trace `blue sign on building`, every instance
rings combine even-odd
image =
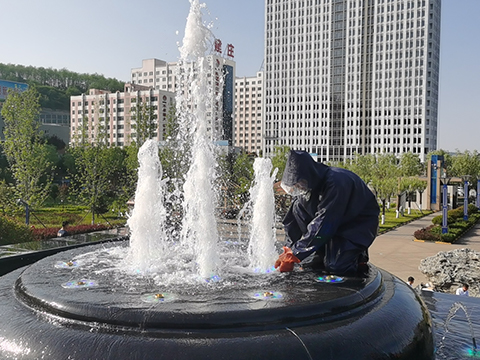
[[[231,146],[233,143],[233,116],[234,100],[233,96],[234,92],[234,84],[233,67],[229,65],[224,65],[223,68],[224,81],[223,96],[223,140],[227,140]]]
[[[9,89],[16,89],[22,92],[28,89],[28,84],[23,83],[4,80],[0,80],[0,100],[4,100],[7,96]]]

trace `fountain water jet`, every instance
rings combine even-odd
[[[209,91],[206,87],[204,49],[185,47],[181,49],[183,61],[194,61],[196,70],[186,77],[190,79],[186,87],[180,86],[187,99],[177,106],[192,109],[181,116],[182,133],[193,146],[191,157],[192,163],[185,179],[185,216],[181,240],[157,246],[167,254],[158,254],[153,264],[140,258],[156,246],[152,243],[143,251],[131,250],[129,254],[147,274],[155,266],[157,272],[154,277],[141,275],[130,281],[132,276],[112,268],[108,260],[113,257],[121,262],[123,252],[128,252],[127,244],[93,245],[90,258],[82,249],[63,251],[0,277],[0,312],[9,321],[0,327],[0,357],[7,359],[103,359],[108,358],[153,359],[164,357],[175,359],[210,358],[227,359],[264,358],[285,359],[404,359],[433,359],[433,345],[430,318],[422,302],[405,283],[386,272],[371,266],[367,275],[360,277],[346,277],[342,283],[317,282],[319,273],[309,271],[281,274],[277,272],[252,276],[230,272],[219,283],[190,284],[191,270],[206,279],[223,266],[222,271],[228,272],[228,264],[238,263],[241,253],[265,251],[269,257],[272,249],[240,244],[236,254],[230,246],[219,247],[217,227],[213,211],[215,204],[212,182],[215,166],[212,148],[213,127],[205,122],[206,97]],[[185,44],[206,43],[207,27],[198,26],[202,7],[197,0],[192,0]],[[161,198],[162,189],[158,187],[160,169],[153,155],[155,146],[147,144],[141,153],[152,159],[155,165],[146,165],[146,181]],[[264,162],[259,159],[257,171],[265,184],[272,182]],[[79,266],[56,268],[55,264],[72,261]],[[139,231],[145,230],[136,222],[137,212],[129,223]],[[139,202],[150,204],[142,190],[138,190]],[[253,230],[269,234],[270,225],[264,228],[258,226]],[[259,201],[254,206],[270,208],[271,203]],[[263,190],[252,190],[252,195],[261,197]],[[222,253],[227,260],[219,261],[217,254]],[[261,259],[257,262],[263,267],[269,261]],[[160,210],[154,218],[165,219]],[[61,287],[71,281],[78,286]],[[149,237],[158,229],[151,229],[145,236]],[[191,40],[201,33],[202,39]],[[256,259],[250,264],[257,266]],[[168,277],[175,278],[170,284]]]
[[[275,202],[273,190],[273,184],[278,168],[272,173],[272,165],[270,159],[256,158],[253,165],[255,177],[253,186],[250,190],[250,199],[246,206],[251,212],[250,238],[248,250],[250,262],[250,267],[261,272],[272,271],[272,265],[278,256],[275,246],[276,237],[275,228]]]
[[[140,148],[138,157],[139,161],[138,181],[137,188],[135,195],[135,206],[127,223],[131,231],[130,240],[130,250],[126,260],[133,268],[138,269],[142,272],[147,272],[155,268],[155,265],[163,262],[166,251],[164,240],[167,236],[165,231],[167,214],[164,205],[164,182],[161,180],[162,176],[162,170],[160,161],[158,155],[158,145],[156,141],[152,140],[147,140],[144,145]]]
[[[180,49],[180,71],[188,74],[185,83],[180,85],[182,92],[176,102],[184,106],[180,115],[180,124],[183,128],[182,135],[190,131],[187,141],[192,141],[192,161],[184,185],[184,216],[182,238],[183,244],[190,244],[195,250],[199,274],[202,278],[208,278],[214,275],[218,270],[218,235],[214,211],[216,207],[216,195],[213,189],[213,184],[215,177],[215,158],[213,150],[212,137],[213,128],[208,132],[207,115],[207,105],[211,99],[211,91],[208,82],[209,66],[205,57],[208,40],[211,36],[211,32],[203,25],[201,9],[205,6],[197,0],[192,0],[190,12],[187,21],[183,45]],[[184,94],[192,94],[186,97],[185,104]]]
[[[477,348],[475,336],[471,319],[469,314],[465,305],[460,302],[456,302],[452,304],[452,305],[447,315],[444,326],[444,334],[441,339],[438,347],[436,353],[442,356],[443,354],[443,349],[445,345],[445,342],[449,332],[449,325],[452,320],[456,315],[459,310],[462,310],[465,315],[470,331],[472,342],[472,347],[466,351],[472,355],[472,356],[476,357],[477,353],[480,357],[479,349]]]

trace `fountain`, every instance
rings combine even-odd
[[[197,72],[188,77],[182,96],[193,98],[176,100],[180,109],[191,109],[180,114],[181,133],[192,146],[191,164],[185,179],[182,229],[177,236],[170,236],[174,231],[168,224],[168,214],[163,203],[166,195],[156,143],[148,140],[139,151],[139,176],[135,208],[128,222],[131,229],[130,241],[115,242],[58,252],[0,277],[0,312],[6,320],[0,328],[0,357],[6,359],[153,359],[161,357],[176,359],[208,358],[231,359],[271,358],[280,359],[434,359],[431,318],[420,297],[402,281],[373,265],[363,276],[341,277],[298,269],[291,273],[280,273],[271,269],[279,247],[275,240],[273,220],[273,178],[270,160],[260,158],[255,161],[255,181],[248,210],[251,214],[250,236],[239,238],[219,233],[214,213],[216,196],[214,192],[215,160],[210,132],[205,122],[207,87],[204,56],[209,31],[201,22],[201,3],[191,0],[191,5],[180,63],[194,60]]]
[[[426,291],[422,291],[422,298],[426,304],[431,315],[436,337],[436,342],[435,359],[459,359],[480,358],[480,349],[478,349],[476,341],[476,336],[480,331],[478,309],[478,298],[472,297],[460,297],[449,293]]]

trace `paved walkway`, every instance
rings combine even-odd
[[[426,277],[418,269],[421,260],[427,257],[435,255],[441,251],[449,251],[458,248],[469,248],[476,251],[480,251],[480,222],[459,240],[456,244],[442,244],[431,242],[420,242],[414,240],[413,233],[418,229],[431,225],[432,218],[442,213],[437,212],[402,226],[385,234],[378,236],[369,249],[370,261],[374,265],[387,271],[406,281],[409,276],[415,277],[415,285],[427,282]]]

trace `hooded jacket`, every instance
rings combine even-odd
[[[295,256],[302,260],[331,240],[343,239],[340,252],[354,249],[367,250],[376,237],[378,226],[379,207],[374,195],[359,176],[348,170],[329,166],[314,161],[308,152],[291,150],[282,179],[282,185],[293,187],[297,184],[307,184],[308,193],[293,197],[292,204],[283,221],[288,243]]]

